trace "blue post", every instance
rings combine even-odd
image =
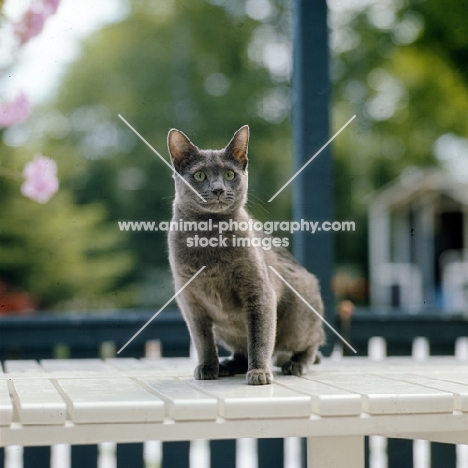
[[[327,14],[326,0],[293,0],[293,49],[292,116],[294,163],[294,172],[298,171],[329,140],[329,113],[330,87],[328,70],[329,64]],[[309,221],[333,221],[333,193],[334,189],[333,164],[329,146],[293,181],[293,216],[296,221],[303,219]],[[295,233],[293,243],[295,257],[310,271],[316,275],[320,283],[325,307],[325,316],[330,323],[334,323],[334,303],[331,287],[334,259],[334,241],[332,232],[320,232],[313,234],[300,231]],[[332,335],[327,331],[327,345],[321,349],[326,356],[331,352]],[[305,438],[302,442],[302,466],[307,466]]]
[[[329,139],[329,108],[330,94],[328,48],[327,8],[325,0],[295,0],[293,4],[293,115],[294,171],[298,171]],[[334,184],[332,156],[329,145],[314,160],[293,182],[293,212],[295,220],[304,219],[308,221],[333,221],[333,198]],[[294,254],[299,261],[318,277],[320,282],[327,320],[333,324],[335,317],[333,294],[331,288],[334,260],[334,237],[332,231],[311,233],[300,231],[294,234]],[[332,335],[327,333],[328,345],[321,350],[327,355],[331,350]]]

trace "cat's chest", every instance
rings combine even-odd
[[[221,316],[225,314],[231,314],[242,309],[242,302],[240,298],[238,289],[236,284],[230,273],[230,269],[225,267],[221,269],[208,269],[205,275],[201,278],[197,285],[197,291],[200,298],[205,304],[206,308]]]
[[[216,232],[210,232],[197,231],[193,232],[180,232],[170,233],[169,238],[169,246],[171,255],[176,265],[176,268],[183,266],[192,268],[197,270],[203,266],[210,269],[219,270],[215,275],[218,276],[227,270],[235,262],[247,256],[244,249],[234,248],[232,240],[232,235],[220,234]]]

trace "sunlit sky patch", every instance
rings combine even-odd
[[[52,96],[58,87],[61,75],[67,66],[79,56],[81,50],[80,41],[106,24],[121,20],[129,11],[127,3],[123,0],[61,0],[57,13],[48,19],[43,32],[23,47],[18,54],[13,54],[11,36],[10,23],[6,23],[0,32],[0,68],[3,69],[11,63],[12,67],[8,69],[8,80],[5,73],[0,81],[0,96],[9,96],[17,94],[18,90],[23,90],[34,104],[41,102]],[[5,12],[8,18],[14,22],[18,20],[31,2],[27,0],[7,0],[5,7]]]

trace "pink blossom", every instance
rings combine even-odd
[[[24,44],[34,37],[41,33],[44,27],[46,20],[52,15],[56,13],[61,0],[37,0],[30,6],[23,16],[20,22],[15,25],[15,34],[19,39],[21,44]]]
[[[43,0],[44,9],[48,14],[49,15],[55,14],[57,10],[61,0]]]
[[[46,20],[50,15],[47,10],[48,9],[38,5],[32,5],[26,12],[20,22],[15,25],[15,34],[19,39],[21,44],[24,44],[34,37],[41,33],[43,29]]]
[[[55,161],[40,154],[37,154],[34,159],[25,165],[23,172],[25,180],[21,187],[21,193],[25,196],[41,203],[45,203],[50,199],[53,194],[57,192],[59,185],[57,177],[57,166]]]
[[[23,122],[28,117],[30,110],[30,106],[29,101],[25,93],[21,92],[17,96],[13,101],[0,104],[0,128],[8,127],[13,125],[19,123]]]

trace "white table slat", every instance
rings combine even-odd
[[[427,413],[451,413],[454,408],[454,401],[453,394],[402,381],[394,381],[391,385],[388,379],[374,374],[360,374],[359,376],[347,374],[329,374],[325,375],[315,375],[313,379],[348,391],[360,393],[363,399],[363,411],[370,414],[404,414]],[[305,378],[312,379],[306,374]]]
[[[308,395],[311,399],[313,413],[323,416],[350,415],[359,415],[362,411],[361,395],[334,387],[323,383],[303,378],[299,379],[293,376],[276,376],[275,381],[277,384]]]
[[[187,377],[192,378],[194,374],[194,371],[197,365],[196,361],[190,360],[186,358],[164,358],[164,360],[156,358],[144,358],[140,360],[147,365],[154,375],[181,377]]]
[[[148,363],[142,361],[135,358],[108,358],[104,361],[119,370],[126,371],[134,371],[147,370],[152,368]]]
[[[43,379],[29,379],[23,380],[13,381],[14,391],[13,395],[21,423],[27,425],[35,425],[64,424],[66,420],[67,412],[66,404],[51,381]]]
[[[430,358],[424,360],[420,360],[409,357],[399,356],[393,356],[378,360],[365,357],[352,357],[353,366],[349,366],[349,359],[345,358],[334,360],[325,359],[319,366],[312,366],[309,374],[319,373],[320,374],[332,372],[347,373],[354,374],[357,368],[362,368],[368,373],[382,373],[386,374],[389,372],[412,372],[443,371],[454,372],[454,369],[466,370],[467,361],[459,360],[451,356],[430,356]]]
[[[76,373],[82,372],[88,374],[93,373],[101,375],[104,373],[111,373],[115,371],[114,367],[104,362],[100,359],[46,359],[40,361],[42,368],[47,372],[57,372]]]
[[[189,380],[190,384],[197,388],[218,399],[220,415],[227,419],[273,418],[290,417],[309,417],[311,413],[311,401],[310,397],[276,384],[255,386],[246,385],[245,377],[238,376],[227,379],[213,380]]]
[[[5,426],[9,425],[12,421],[13,415],[13,406],[10,397],[7,381],[2,380],[0,383],[0,426]]]
[[[421,385],[427,387],[453,394],[454,398],[454,409],[467,412],[468,410],[468,386],[464,384],[431,378],[429,373],[427,377],[422,375],[418,376],[410,374],[400,374],[398,378],[400,380]],[[388,377],[392,379],[392,376]]]
[[[45,372],[38,362],[34,360],[8,360],[4,362],[5,372],[8,373],[25,373],[29,374],[40,373]]]
[[[458,370],[460,371],[447,370],[443,370],[445,369],[435,371],[430,373],[416,373],[419,375],[429,376],[438,380],[443,381],[452,382],[468,386],[468,362],[465,368]]]
[[[62,395],[69,405],[69,412],[74,423],[136,422],[138,421],[157,422],[164,420],[164,403],[161,399],[145,390],[131,379],[122,377],[117,379],[106,378],[68,379],[61,379],[57,381],[63,391]]]
[[[167,416],[175,420],[215,420],[218,415],[218,402],[216,398],[211,397],[192,387],[183,381],[175,379],[163,379],[159,378],[149,379],[138,379],[143,385],[151,391],[155,391],[166,403]]]

